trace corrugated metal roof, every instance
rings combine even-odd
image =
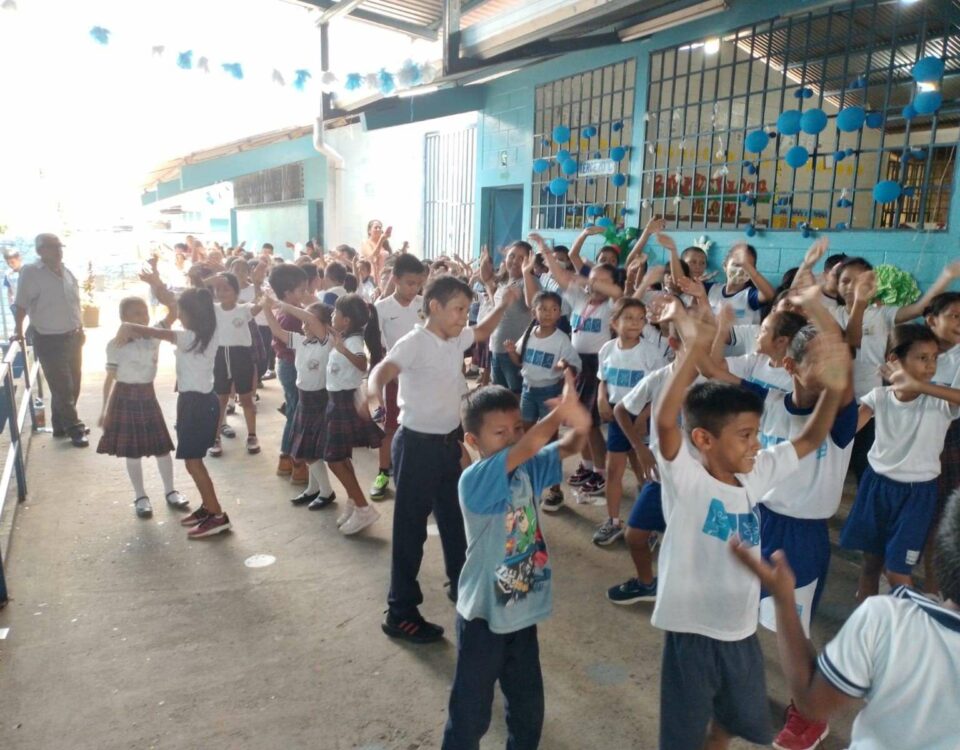
[[[442,21],[443,13],[443,0],[366,0],[361,7],[365,10],[396,20],[421,26],[436,26]]]
[[[511,11],[525,4],[524,0],[485,0],[461,15],[461,28],[466,28],[476,23],[488,20],[496,16],[505,12]]]

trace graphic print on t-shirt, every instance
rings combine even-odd
[[[502,606],[509,606],[525,599],[527,595],[540,589],[550,577],[550,571],[546,569],[548,558],[545,541],[539,527],[536,509],[532,503],[508,509],[504,517],[506,537],[504,559],[497,567],[495,573],[497,602]],[[514,498],[518,494],[514,487]],[[526,497],[532,496],[528,491]]]
[[[757,511],[752,509],[747,513],[736,514],[727,512],[725,505],[721,500],[713,497],[708,507],[707,516],[702,529],[703,533],[717,538],[725,542],[734,534],[738,535],[742,542],[750,546],[760,545],[760,532],[759,515]]]
[[[599,317],[583,317],[578,313],[574,313],[571,320],[572,329],[576,332],[596,333],[600,333],[602,328],[602,319]]]
[[[642,370],[634,370],[622,368],[610,367],[605,367],[603,379],[609,384],[615,386],[632,388],[642,380],[646,373]]]
[[[537,350],[528,347],[524,353],[523,362],[547,369],[551,369],[554,367],[555,359],[554,353]]]

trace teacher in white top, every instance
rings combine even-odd
[[[69,436],[73,445],[79,447],[88,447],[87,429],[78,416],[76,406],[81,386],[82,348],[85,339],[82,327],[78,280],[62,263],[63,246],[57,235],[44,233],[36,236],[35,245],[40,261],[23,267],[15,299],[16,339],[22,343],[24,318],[29,314],[35,352],[44,371],[51,393],[53,430],[56,437]]]
[[[383,223],[379,220],[375,219],[368,222],[367,231],[367,237],[360,246],[360,257],[370,262],[372,266],[372,278],[378,281],[385,266],[386,258],[393,253],[389,241],[392,234],[392,226],[387,227],[384,231]]]

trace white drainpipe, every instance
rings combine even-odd
[[[321,99],[321,115],[316,118],[314,123],[313,144],[316,151],[324,155],[326,159],[328,173],[327,194],[324,202],[325,208],[324,244],[326,249],[330,248],[343,241],[340,231],[340,198],[342,190],[342,175],[344,168],[345,160],[332,146],[325,142],[324,135],[324,123],[322,113],[322,97]]]

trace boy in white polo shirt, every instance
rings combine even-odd
[[[822,722],[862,700],[866,703],[853,722],[849,750],[955,750],[960,744],[956,720],[957,690],[960,679],[960,497],[956,492],[946,507],[936,541],[936,568],[945,601],[940,605],[903,586],[893,590],[889,596],[873,596],[859,606],[819,656],[805,636],[796,608],[793,573],[783,552],[774,553],[771,566],[758,559],[751,548],[733,547],[734,553],[775,599],[780,660],[794,701],[802,712]]]
[[[400,339],[371,373],[368,386],[368,403],[375,420],[382,423],[385,416],[380,395],[387,383],[399,378],[400,427],[393,440],[392,454],[396,488],[392,545],[391,580],[387,616],[381,627],[387,635],[417,643],[429,643],[443,638],[443,628],[425,620],[417,609],[424,599],[417,578],[422,558],[428,517],[432,510],[440,533],[450,590],[448,596],[455,602],[459,575],[465,559],[466,543],[463,520],[458,500],[458,483],[461,471],[462,433],[460,426],[460,403],[468,388],[462,373],[465,353],[475,342],[487,339],[520,291],[511,289],[488,317],[473,327],[467,327],[469,307],[474,294],[467,284],[452,276],[438,276],[426,286],[423,305],[428,320]]]
[[[690,318],[679,304],[671,303],[668,314],[692,349],[670,380],[659,404],[655,426],[659,440],[658,462],[666,527],[659,559],[659,590],[651,623],[667,631],[661,674],[661,750],[700,750],[706,741],[710,748],[727,748],[734,735],[762,745],[770,742],[772,734],[767,704],[762,652],[756,634],[760,592],[759,581],[734,565],[725,546],[732,537],[739,536],[759,558],[760,526],[757,504],[766,492],[796,470],[802,458],[818,449],[830,428],[850,372],[850,352],[836,333],[823,334],[816,348],[816,372],[825,389],[803,431],[791,441],[760,451],[759,428],[764,404],[756,394],[737,386],[712,382],[692,386],[699,367],[708,358],[716,327]],[[683,411],[683,429],[677,424]]]
[[[381,330],[384,352],[389,352],[398,340],[413,330],[416,325],[424,320],[423,299],[419,292],[426,274],[426,269],[416,256],[405,253],[398,256],[392,270],[393,294],[376,302],[375,306]],[[379,450],[379,471],[371,489],[370,495],[372,500],[382,500],[386,497],[391,467],[391,451],[392,439],[398,427],[399,406],[397,400],[398,386],[396,381],[390,381],[384,390],[383,401],[385,408],[384,437]]]

